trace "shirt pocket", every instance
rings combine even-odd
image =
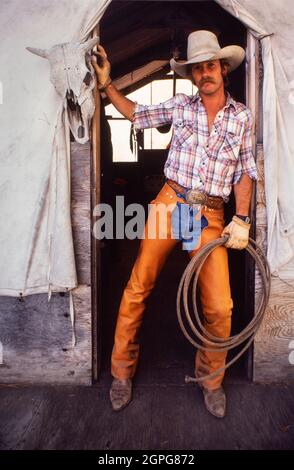
[[[237,162],[239,155],[241,144],[242,139],[240,135],[235,134],[231,132],[228,132],[225,137],[224,141],[221,147],[219,154],[220,159],[225,160],[232,163]]]
[[[191,147],[194,141],[194,122],[190,120],[183,120],[179,119],[174,122],[174,143],[175,147],[180,148],[184,148]]]
[[[220,183],[224,187],[230,185],[232,182],[238,160],[241,143],[241,138],[240,136],[230,132],[227,132],[224,141],[219,150],[214,161],[214,167],[213,169]]]

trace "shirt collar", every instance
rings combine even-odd
[[[225,92],[227,99],[226,104],[224,108],[225,109],[231,106],[232,106],[236,109],[235,110],[237,109],[237,105],[236,102],[227,91]],[[198,91],[191,99],[191,103],[192,103],[196,101],[202,102],[202,100]]]

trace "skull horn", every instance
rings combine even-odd
[[[81,48],[86,52],[90,51],[95,45],[99,43],[100,39],[100,37],[99,36],[90,39],[84,43],[81,44]]]
[[[43,58],[48,58],[48,51],[45,49],[40,49],[36,48],[26,47],[26,49],[30,52]]]

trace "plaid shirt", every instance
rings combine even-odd
[[[147,106],[136,103],[133,121],[133,126],[135,130],[161,126],[167,124],[173,124],[173,134],[168,156],[164,168],[164,173],[166,177],[175,181],[186,188],[195,188],[214,196],[222,196],[226,202],[232,188],[232,184],[236,184],[245,172],[252,179],[257,179],[256,166],[252,151],[252,142],[251,135],[253,123],[251,112],[244,104],[237,102],[227,93],[227,101],[225,107],[218,112],[210,133],[208,127],[207,114],[199,93],[192,97],[180,93],[160,104]]]

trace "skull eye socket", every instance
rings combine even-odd
[[[76,111],[77,109],[77,105],[70,99],[68,99],[68,105],[71,111]]]
[[[87,72],[85,76],[84,80],[83,80],[86,85],[89,86],[91,81],[91,73],[89,72]]]
[[[77,110],[77,103],[76,105],[74,94],[72,90],[68,90],[66,96],[69,109],[74,112]]]

